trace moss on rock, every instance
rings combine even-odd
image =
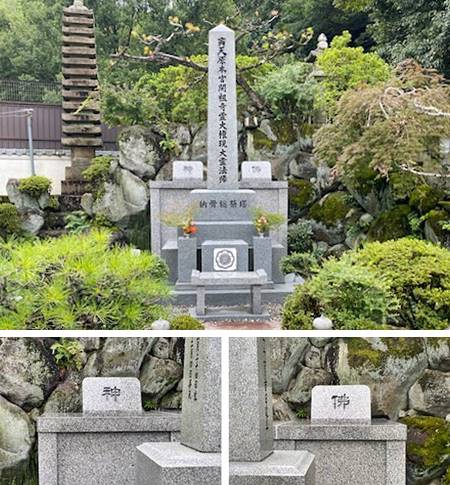
[[[415,187],[411,194],[409,198],[409,202],[410,206],[417,210],[422,214],[424,214],[432,210],[438,205],[439,201],[443,195],[442,191],[436,189],[427,184],[422,184]]]
[[[254,149],[257,150],[268,150],[270,151],[275,149],[276,143],[275,141],[270,139],[267,135],[260,130],[255,130],[253,133],[253,141]]]
[[[385,338],[379,339],[380,346],[375,345],[373,341],[357,338],[350,338],[346,339],[348,351],[348,363],[351,368],[359,368],[361,367],[370,368],[382,371],[388,359],[392,358],[409,360],[423,353],[425,349],[425,345],[423,340],[419,338],[408,338],[402,337],[397,339]]]
[[[349,202],[349,195],[345,192],[337,192],[329,194],[320,201],[314,204],[309,211],[309,217],[328,226],[333,226],[344,220],[346,216],[352,208],[352,206]]]
[[[382,242],[394,239],[398,239],[410,234],[411,229],[409,223],[408,216],[410,212],[410,206],[403,204],[384,212],[377,217],[369,228],[368,235],[368,241],[380,241]]]
[[[443,419],[438,417],[426,416],[403,417],[400,421],[408,426],[407,456],[409,461],[413,463],[420,473],[428,470],[437,472],[443,479],[447,472],[448,462],[450,454],[450,423]],[[442,472],[438,473],[441,468]]]
[[[306,180],[293,178],[289,180],[289,200],[290,204],[295,206],[300,209],[306,206],[311,203],[314,198],[315,192],[314,185],[310,182]]]

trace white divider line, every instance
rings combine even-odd
[[[221,418],[221,457],[222,461],[221,466],[221,485],[229,485],[229,390],[229,337],[222,337],[221,348]]]

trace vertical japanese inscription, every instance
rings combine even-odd
[[[228,179],[228,136],[227,113],[227,63],[226,38],[222,36],[217,39],[217,46],[218,50],[217,54],[218,72],[218,88],[217,92],[218,114],[218,155],[218,166],[219,184],[226,184]]]
[[[267,343],[266,338],[261,338],[262,346],[262,367],[263,377],[264,399],[264,406],[265,428],[266,430],[270,430],[270,412],[269,399],[271,399],[271,389],[269,385],[269,378],[267,354]]]
[[[200,338],[190,338],[190,344],[188,349],[189,353],[188,357],[189,361],[188,384],[188,399],[195,401],[199,400],[198,399],[198,389],[200,357]]]

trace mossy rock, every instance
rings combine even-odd
[[[291,122],[287,118],[282,120],[276,120],[271,123],[271,127],[273,131],[277,138],[277,143],[283,145],[291,145],[298,141],[298,133],[296,129]]]
[[[410,207],[403,204],[384,212],[377,217],[369,228],[368,235],[368,241],[380,241],[382,242],[394,239],[398,239],[410,234],[411,230],[408,218],[410,211]]]
[[[328,226],[333,226],[344,220],[349,212],[352,208],[352,205],[349,201],[349,195],[345,192],[334,192],[326,196],[320,201],[314,204],[309,211],[309,217]]]
[[[425,214],[435,208],[438,204],[443,195],[442,191],[440,191],[426,184],[422,184],[414,188],[409,198],[409,203],[411,207],[412,207],[422,214]]]
[[[368,195],[368,194],[374,190],[376,184],[377,178],[377,174],[375,170],[371,168],[369,164],[362,161],[352,166],[352,170],[351,177],[346,176],[344,179],[345,185],[364,196]]]
[[[384,369],[388,359],[395,359],[408,360],[425,353],[425,345],[422,339],[416,338],[405,338],[403,337],[394,339],[390,338],[379,338],[380,347],[375,346],[371,341],[360,338],[350,338],[346,339],[348,351],[348,363],[351,369],[364,367],[382,372]]]
[[[260,130],[256,130],[254,131],[253,132],[253,141],[254,149],[257,150],[265,150],[272,151],[275,149],[276,145],[276,141],[272,140],[264,133]]]
[[[290,205],[300,209],[304,208],[314,200],[315,192],[314,184],[306,180],[293,178],[289,180],[289,201]]]
[[[399,421],[408,426],[407,451],[407,457],[409,464],[409,473],[413,479],[420,480],[424,480],[417,483],[429,483],[434,479],[441,478],[445,479],[450,465],[450,423],[444,419],[431,416],[414,416],[403,418]]]

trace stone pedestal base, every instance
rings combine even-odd
[[[315,471],[314,456],[310,453],[306,451],[275,451],[261,462],[230,462],[230,485],[315,485]]]
[[[220,453],[202,453],[178,443],[145,443],[137,447],[136,477],[135,485],[194,485],[219,484],[221,479],[221,457]]]
[[[371,425],[357,424],[316,424],[308,422],[300,423],[285,423],[277,425],[275,429],[275,447],[279,449],[288,450],[300,449],[309,451],[315,455],[317,484],[338,485],[345,483],[356,485],[404,485],[406,473],[406,445],[407,429],[405,425],[384,420],[373,420]]]

